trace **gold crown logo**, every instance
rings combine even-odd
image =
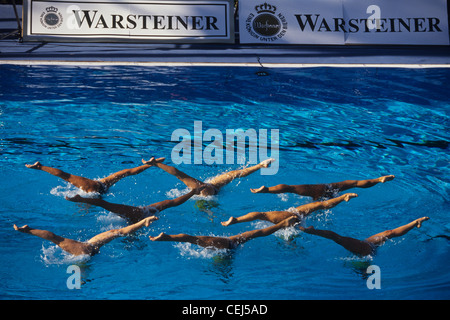
[[[257,6],[255,6],[255,11],[256,9],[257,13],[268,12],[274,14],[277,9],[277,7],[269,4],[267,3],[262,4]]]

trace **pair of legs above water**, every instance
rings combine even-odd
[[[188,193],[177,198],[160,201],[147,206],[133,206],[113,203],[97,198],[85,198],[78,195],[71,197],[66,197],[67,200],[74,202],[78,202],[98,206],[110,211],[131,222],[136,222],[150,215],[156,214],[166,209],[178,206],[189,200],[192,196],[200,194],[204,187],[202,186],[192,190]]]
[[[325,197],[332,197],[335,192],[345,191],[352,188],[369,188],[374,186],[379,183],[382,183],[393,180],[396,176],[392,175],[386,175],[375,179],[357,180],[347,180],[339,182],[327,184],[314,184],[292,185],[281,184],[271,187],[262,186],[256,189],[251,189],[251,192],[256,193],[270,193],[274,194],[287,193],[294,193],[303,196],[311,197],[315,200]]]
[[[295,217],[290,217],[275,225],[262,229],[252,230],[236,235],[228,237],[202,236],[194,236],[185,234],[171,235],[163,233],[155,237],[150,237],[150,240],[155,241],[187,242],[207,248],[226,249],[233,249],[242,244],[250,240],[260,237],[264,237],[272,234],[277,231],[294,225],[299,220]]]
[[[330,209],[334,207],[340,203],[344,201],[348,202],[351,199],[357,197],[357,194],[353,193],[348,193],[341,196],[324,201],[320,201],[302,205],[296,208],[295,212],[289,211],[277,211],[255,212],[251,212],[245,215],[238,217],[230,217],[227,221],[220,223],[224,226],[232,225],[237,223],[248,222],[256,220],[262,220],[271,222],[275,224],[280,222],[283,220],[293,216],[296,217],[305,217],[318,210],[326,209]]]
[[[66,181],[85,192],[90,192],[105,193],[113,185],[122,179],[129,176],[138,174],[153,166],[158,163],[163,162],[166,158],[151,158],[146,164],[136,167],[119,171],[99,180],[95,180],[71,174],[63,171],[59,169],[42,165],[39,161],[31,165],[27,164],[26,167],[32,169],[41,170]]]
[[[219,175],[215,177],[210,181],[206,183],[190,176],[176,168],[172,166],[167,165],[161,162],[154,163],[154,167],[155,166],[174,176],[184,183],[188,188],[192,189],[196,188],[200,186],[205,186],[201,194],[201,195],[205,196],[209,196],[217,194],[222,187],[228,184],[235,179],[245,177],[263,168],[267,168],[275,159],[271,158],[263,161],[256,165],[247,168],[229,171]],[[142,160],[144,164],[148,164],[150,162]]]
[[[416,227],[420,228],[423,221],[429,220],[429,217],[422,217],[407,224],[391,230],[387,230],[374,235],[364,240],[360,240],[349,237],[342,236],[332,231],[326,230],[319,230],[312,227],[305,228],[303,227],[298,227],[306,233],[315,235],[332,240],[346,249],[353,253],[361,256],[365,256],[373,254],[375,248],[383,244],[386,240],[405,235],[407,233]]]
[[[93,255],[97,253],[102,246],[119,237],[126,236],[134,232],[143,227],[147,227],[158,218],[152,216],[141,220],[136,223],[120,229],[114,229],[98,234],[87,241],[83,242],[62,237],[57,235],[52,232],[45,230],[34,229],[26,225],[21,227],[13,226],[15,230],[25,233],[33,235],[52,242],[68,253],[75,255]]]

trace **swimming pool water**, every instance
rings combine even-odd
[[[0,269],[0,299],[281,299],[450,299],[449,192],[449,69],[347,68],[266,69],[268,76],[257,76],[258,68],[168,67],[86,67],[1,65],[0,70],[0,177]],[[182,205],[162,212],[159,220],[131,237],[117,239],[102,248],[100,254],[88,259],[67,255],[50,242],[13,231],[12,224],[50,230],[63,236],[83,241],[102,231],[127,225],[124,220],[99,207],[90,207],[66,201],[63,196],[77,194],[77,190],[61,180],[43,172],[27,169],[24,165],[35,161],[90,178],[100,178],[121,169],[139,165],[142,158],[164,156],[169,165],[171,152],[177,142],[170,141],[172,132],[180,127],[194,132],[194,121],[202,121],[203,129],[215,128],[225,133],[226,129],[279,129],[280,142],[279,172],[275,175],[254,174],[234,181],[216,196],[205,199],[194,198]],[[352,189],[360,196],[332,209],[313,214],[302,223],[360,239],[402,225],[424,215],[432,218],[405,236],[388,241],[373,257],[358,258],[331,241],[290,229],[248,242],[231,254],[184,244],[150,242],[147,236],[161,233],[227,236],[270,225],[260,221],[224,227],[219,222],[253,211],[285,210],[312,201],[307,198],[294,195],[253,194],[248,190],[262,185],[324,183],[352,179],[373,178],[394,173],[395,180],[367,189]],[[140,174],[120,180],[103,198],[108,201],[132,205],[145,205],[184,194],[188,189],[176,179],[155,167]],[[176,166],[194,177],[206,179],[228,170],[242,168],[241,164],[203,165],[183,164]],[[73,264],[81,266],[83,284],[80,290],[69,290],[66,285],[67,267]],[[381,269],[381,289],[368,290],[366,268],[375,264]]]

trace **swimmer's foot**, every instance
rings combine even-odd
[[[151,159],[147,161],[143,159],[142,158],[142,163],[148,165],[153,166],[164,161],[165,159],[165,157],[157,158],[156,160],[153,156]]]
[[[393,175],[386,175],[388,176],[383,176],[379,178],[378,178],[381,183],[382,183],[393,180],[396,177]]]
[[[299,218],[296,216],[292,216],[288,218],[286,218],[286,219],[282,221],[282,225],[285,227],[289,227],[295,225],[298,221],[299,223]]]
[[[159,219],[155,216],[150,216],[148,217],[143,219],[144,223],[144,226],[148,227],[152,222],[157,220]]]
[[[25,164],[25,165],[27,168],[36,169],[40,170],[42,166],[40,162],[38,160],[37,162],[31,165],[29,164]]]
[[[149,239],[152,241],[170,241],[171,239],[170,235],[168,235],[162,232],[163,233],[161,233],[157,236],[155,237],[149,236]]]
[[[14,223],[13,228],[17,231],[25,233],[29,233],[31,229],[28,225],[25,225],[21,227],[17,227]]]
[[[261,162],[260,165],[265,168],[267,168],[270,164],[271,163],[275,161],[277,159],[272,158],[268,158],[270,159],[267,159]]]
[[[260,188],[254,189],[250,189],[252,193],[264,193],[268,191],[268,188],[265,186],[261,186]]]
[[[237,219],[233,217],[230,217],[227,221],[223,222],[220,223],[224,226],[228,226],[236,223],[237,221]]]
[[[422,222],[431,219],[428,217],[421,217],[423,218],[416,219],[414,222],[416,223],[416,227],[419,228],[421,227]]]
[[[347,193],[343,195],[344,199],[344,201],[348,202],[349,200],[353,198],[354,198],[359,196],[355,193]]]

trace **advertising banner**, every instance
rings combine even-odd
[[[319,0],[310,1],[292,0],[280,0],[265,2],[254,0],[241,0],[239,6],[239,19],[240,43],[290,44],[344,44],[344,34],[337,32],[327,32],[328,26],[323,24],[323,21],[332,21],[336,16],[343,17],[343,9],[341,1]]]
[[[233,0],[177,1],[120,1],[116,0],[78,1],[56,1],[26,0],[24,4],[24,40],[73,41],[106,41],[110,42],[123,41],[167,42],[171,43],[180,42],[186,43],[201,42],[208,42],[221,43],[234,42],[234,4]]]
[[[239,31],[241,43],[276,44],[336,44],[340,45],[353,44],[434,45],[449,45],[449,38],[447,0],[339,0],[279,0],[273,1],[241,0],[239,7]]]
[[[448,15],[447,10],[447,0],[398,0],[394,1],[390,0],[343,0],[344,8],[344,13],[343,22],[347,24],[346,33],[346,44],[363,44],[368,43],[372,44],[427,45],[449,45]]]

